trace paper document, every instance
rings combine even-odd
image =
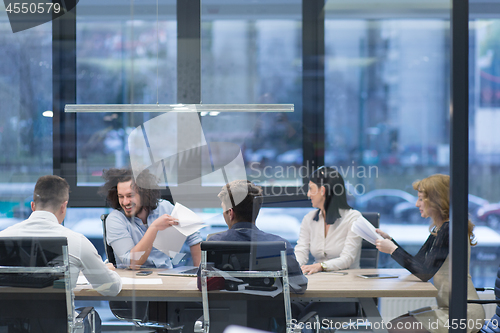
[[[375,241],[378,239],[382,239],[384,238],[377,233],[376,234],[375,228],[371,223],[364,218],[360,216],[353,224],[351,230],[359,236],[361,237],[372,244],[375,245]]]
[[[195,224],[201,224],[203,223],[202,218],[198,216],[198,215],[188,208],[181,204],[177,202],[174,207],[173,212],[172,210],[171,216],[177,219],[180,227],[184,227]]]
[[[176,229],[184,235],[188,236],[206,226],[203,222],[201,217],[200,217],[190,209],[179,203],[176,203],[172,212],[171,216],[177,219],[179,224],[174,226],[175,230]]]
[[[153,243],[153,247],[159,250],[172,257],[172,254],[180,252],[181,249],[188,235],[185,235],[174,227],[169,227],[165,229],[157,232],[156,240]]]
[[[88,285],[89,283],[86,277],[82,274],[80,274],[77,279],[77,280],[76,284],[79,285]]]
[[[153,246],[173,258],[179,253],[187,237],[197,231],[206,226],[198,215],[186,207],[179,203],[176,203],[172,212],[171,216],[177,219],[180,224],[172,226],[158,232],[155,241],[153,242]]]

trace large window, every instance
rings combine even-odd
[[[43,175],[52,173],[52,25],[48,23],[13,34],[5,10],[0,12],[0,142],[1,147],[0,162],[0,229],[27,217],[31,211],[29,207],[33,189],[37,178]]]
[[[500,124],[500,111],[498,102],[500,97],[500,74],[498,70],[500,63],[498,56],[500,51],[499,45],[500,19],[473,19],[477,16],[483,16],[482,13],[471,13],[470,35],[469,70],[470,75],[469,80],[469,150],[469,190],[479,204],[474,205],[469,198],[469,210],[479,232],[485,232],[483,242],[489,242],[489,247],[480,246],[482,239],[478,238],[478,245],[473,252],[472,277],[479,277],[478,284],[488,286],[493,284],[500,256],[498,248],[500,227],[500,211],[499,207],[500,193],[498,186],[498,171],[500,167],[500,144],[496,130]],[[485,233],[492,228],[496,233]]]
[[[72,102],[82,104],[178,104],[183,79],[192,79],[200,89],[200,101],[205,104],[291,103],[296,107],[294,113],[208,113],[199,115],[204,137],[208,143],[225,142],[235,143],[242,153],[247,178],[265,186],[269,194],[298,193],[306,175],[319,163],[337,167],[346,178],[352,206],[363,211],[375,210],[382,213],[381,227],[403,236],[410,226],[422,230],[414,240],[407,240],[408,250],[416,250],[426,237],[428,221],[422,220],[414,206],[415,194],[411,182],[434,173],[449,173],[450,141],[450,2],[433,0],[409,1],[327,1],[316,17],[311,17],[310,8],[295,0],[238,2],[202,1],[199,15],[178,15],[177,1],[149,1],[130,3],[89,0],[78,4],[74,40],[77,49],[64,55],[75,60],[77,69],[67,77],[76,79],[76,93]],[[130,165],[128,136],[133,130],[160,115],[156,113],[77,113],[74,123],[56,123],[57,128],[74,129],[75,138],[64,142],[52,142],[52,120],[49,116],[53,106],[52,26],[48,23],[13,34],[5,12],[0,12],[0,114],[0,175],[0,229],[27,217],[33,184],[39,176],[59,171],[57,163],[53,163],[53,145],[75,148],[76,157],[61,156],[64,175],[74,172],[76,181],[72,191],[75,206],[104,206],[104,199],[96,195],[103,169]],[[500,166],[500,142],[496,133],[500,123],[499,11],[493,2],[470,1],[469,144],[469,215],[476,225],[477,246],[472,248],[471,273],[477,286],[492,284],[500,256],[497,245],[500,241],[500,190],[497,185]],[[180,75],[178,63],[193,54],[179,48],[179,31],[191,23],[200,24],[199,36],[192,39],[200,60]],[[88,213],[79,211],[68,218],[68,224],[77,225],[79,217]],[[276,208],[300,221],[302,212]],[[200,184],[205,187],[220,187],[219,182],[208,179]],[[395,265],[387,256],[380,261],[382,266]],[[215,207],[198,207],[203,215]],[[292,187],[293,191],[283,192],[279,186]],[[98,222],[100,210],[90,213]],[[311,26],[320,27],[311,35]]]
[[[202,115],[202,126],[208,142],[222,141],[235,143],[239,145],[244,156],[248,179],[263,185],[285,185],[302,186],[302,181],[297,171],[303,162],[302,145],[302,63],[301,22],[300,7],[294,7],[296,12],[285,15],[281,14],[282,7],[278,10],[268,6],[266,1],[259,3],[266,11],[265,17],[253,14],[243,15],[244,7],[240,8],[242,19],[236,19],[231,15],[212,15],[202,10],[202,103],[233,104],[295,104],[294,113],[223,113],[216,115]],[[202,6],[211,7],[210,3],[204,2]]]
[[[177,83],[176,63],[177,55],[177,32],[175,2],[168,3],[162,2],[158,9],[154,5],[131,7],[129,3],[118,3],[111,7],[103,7],[97,2],[91,1],[79,3],[77,13],[77,83],[77,94],[76,103],[83,104],[167,104],[176,103]],[[128,136],[134,128],[159,115],[158,113],[78,113],[77,118],[77,184],[81,186],[102,184],[101,171],[111,167],[127,167],[130,163],[128,144]]]

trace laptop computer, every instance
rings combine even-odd
[[[180,276],[195,277],[197,276],[198,266],[181,266],[175,268],[164,270],[157,273],[158,275],[167,276]]]

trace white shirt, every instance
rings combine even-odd
[[[352,269],[359,268],[362,239],[351,230],[352,224],[359,218],[363,218],[360,212],[353,209],[348,210],[340,209],[338,213],[342,216],[331,225],[325,238],[325,225],[323,216],[316,210],[309,212],[302,221],[299,238],[295,247],[295,254],[298,261],[301,266],[307,264],[310,252],[314,258],[316,263],[324,262],[327,267],[327,271],[331,271],[351,268]],[[317,220],[313,219],[319,215]]]
[[[20,237],[25,236],[48,237],[67,237],[70,267],[71,288],[74,289],[80,270],[84,274],[87,279],[94,289],[104,296],[116,296],[121,290],[122,285],[120,277],[117,273],[107,268],[93,245],[85,236],[60,225],[55,215],[47,211],[34,211],[27,220],[16,224],[0,232],[0,237]]]

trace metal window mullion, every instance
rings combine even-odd
[[[460,322],[467,318],[468,255],[468,154],[468,132],[469,128],[468,109],[468,72],[469,11],[468,1],[458,0],[452,0],[451,19],[451,64],[450,91],[451,95],[450,116],[450,235],[450,284],[451,288],[450,299],[449,320]],[[466,332],[466,328],[455,328],[453,332]]]

